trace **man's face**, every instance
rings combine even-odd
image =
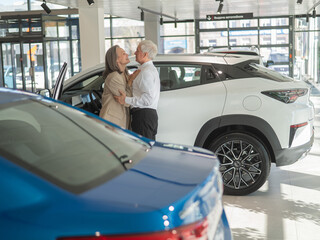
[[[146,53],[143,53],[141,49],[141,47],[142,46],[138,45],[137,50],[135,52],[136,60],[138,63],[142,63],[146,55]]]

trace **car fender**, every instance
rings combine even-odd
[[[274,152],[281,149],[281,146],[278,138],[276,134],[270,125],[264,120],[260,118],[255,116],[245,115],[235,115],[227,115],[218,117],[211,119],[204,124],[201,128],[196,138],[194,146],[204,147],[206,141],[210,136],[213,132],[221,128],[229,126],[244,126],[253,128],[262,133],[272,148]]]

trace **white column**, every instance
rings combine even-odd
[[[144,13],[145,17],[144,27],[145,29],[145,39],[153,41],[158,47],[158,52],[161,53],[163,52],[162,45],[160,41],[160,24],[159,19],[160,19],[159,15],[152,14],[147,12]]]
[[[82,70],[87,68],[98,64],[104,62],[105,50],[105,41],[104,18],[104,9],[102,8],[92,7],[79,8],[79,16],[80,38],[81,55],[82,63]]]

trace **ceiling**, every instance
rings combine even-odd
[[[212,15],[216,13],[220,2],[216,0],[94,0],[95,4],[91,7],[97,8],[97,7],[105,9],[105,13],[121,17],[140,20],[140,11],[137,6],[178,18],[178,20],[193,19],[202,19],[206,18],[206,15]],[[263,16],[299,15],[305,14],[315,6],[320,5],[320,0],[303,0],[302,4],[296,4],[297,0],[224,0],[222,14],[241,13],[245,13],[252,12],[254,17]],[[48,3],[53,3],[71,7],[72,8],[87,8],[89,6],[86,0],[47,0]],[[163,17],[165,21],[171,19]]]

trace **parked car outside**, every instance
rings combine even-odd
[[[147,139],[125,130],[90,113],[73,108],[64,103],[51,100],[38,95],[0,88],[0,175],[4,180],[0,186],[0,231],[1,239],[11,240],[22,239],[28,240],[43,239],[49,240],[134,239],[232,239],[230,230],[222,203],[223,186],[217,158],[209,151],[201,148],[156,142]]]
[[[192,145],[209,149],[217,155],[221,163],[220,170],[223,177],[225,194],[242,195],[251,193],[259,189],[266,181],[270,171],[270,164],[275,162],[278,167],[291,164],[302,158],[310,149],[313,143],[313,129],[314,109],[311,101],[309,87],[305,82],[295,80],[280,74],[261,65],[255,56],[215,53],[208,54],[178,55],[158,55],[153,62],[158,70],[161,82],[161,92],[158,109],[159,125],[157,139],[161,141]],[[87,109],[98,115],[100,109],[99,105],[104,81],[101,74],[104,70],[104,64],[100,64],[68,79],[63,86],[57,84],[55,91],[55,97],[74,106]],[[186,79],[186,70],[195,72],[201,70],[200,78]],[[132,71],[137,68],[138,64],[132,60],[129,66]]]

